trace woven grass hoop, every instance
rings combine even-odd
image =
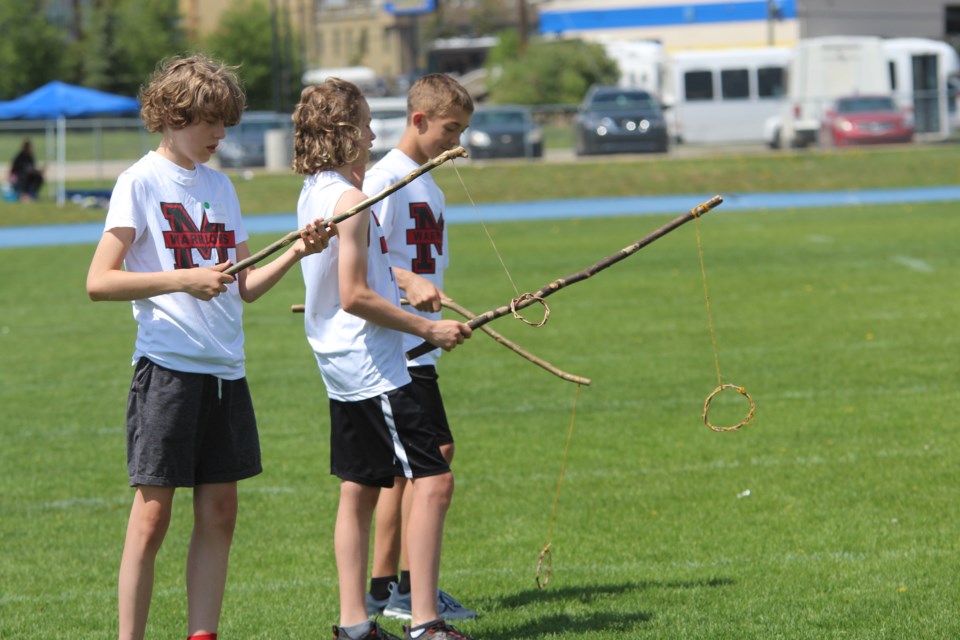
[[[551,544],[547,544],[539,554],[536,567],[536,582],[539,589],[544,589],[549,582],[552,571],[552,555],[550,549]]]
[[[549,318],[550,314],[550,309],[546,302],[543,298],[532,293],[525,293],[511,300],[510,307],[511,312],[514,317],[535,328],[545,325]],[[542,320],[538,322],[532,322],[523,317],[517,310],[518,305],[528,300],[533,300],[544,306],[544,315]]]
[[[718,432],[724,432],[737,430],[744,426],[749,424],[753,419],[756,407],[754,401],[745,388],[734,384],[721,384],[708,396],[704,404],[703,413],[703,418],[704,424],[712,430]],[[748,399],[750,406],[749,411],[745,418],[738,423],[731,426],[716,426],[709,421],[708,412],[713,398],[726,389],[733,389]]]

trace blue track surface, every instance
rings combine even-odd
[[[478,205],[475,212],[470,205],[448,206],[445,216],[449,224],[553,219],[668,214],[681,215],[716,193],[667,196],[644,196],[617,198],[600,198]],[[903,189],[815,192],[722,194],[725,203],[716,212],[792,209],[820,207],[863,206],[887,204],[960,201],[960,186],[944,186]],[[96,243],[102,233],[103,223],[32,226],[0,228],[0,248]],[[268,233],[284,234],[298,227],[294,213],[244,217],[249,234]]]

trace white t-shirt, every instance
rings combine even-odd
[[[132,272],[156,272],[187,268],[213,266],[229,259],[236,263],[236,246],[248,239],[234,187],[225,175],[204,165],[188,171],[152,151],[119,176],[112,193],[104,231],[116,228],[133,228],[136,236],[125,257],[124,268]],[[241,299],[235,282],[227,286],[227,291],[208,301],[202,301],[182,291],[133,301],[133,316],[139,322],[133,362],[144,356],[159,365],[177,371],[208,374],[227,379],[239,379],[245,376]]]
[[[308,341],[314,351],[328,395],[335,400],[350,402],[371,398],[410,383],[404,356],[401,333],[367,321],[342,309],[338,280],[340,238],[335,236],[324,251],[303,258],[300,262],[306,287],[305,310],[305,329]],[[330,220],[342,195],[354,187],[337,172],[327,171],[306,178],[298,203],[298,223],[301,228],[319,217]],[[386,246],[375,214],[359,213],[370,216],[368,245],[367,282],[370,289],[393,304],[399,306],[399,291],[388,259]]]
[[[445,196],[430,174],[426,173],[371,207],[379,219],[388,245],[391,264],[424,277],[443,291],[444,274],[449,264],[448,237],[444,219]],[[420,166],[400,150],[393,149],[367,172],[364,181],[364,192],[373,197]],[[435,365],[443,350],[436,349],[408,363],[409,366]],[[422,343],[422,339],[411,334],[404,334],[404,350],[408,351]],[[433,320],[441,319],[441,312],[424,312],[409,306],[407,310]]]

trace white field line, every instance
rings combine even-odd
[[[926,273],[929,273],[935,271],[934,267],[924,260],[907,256],[895,256],[894,259],[895,262],[915,271]]]

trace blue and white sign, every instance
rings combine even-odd
[[[385,11],[390,14],[395,15],[415,15],[431,13],[436,10],[436,0],[395,0],[385,3]]]

